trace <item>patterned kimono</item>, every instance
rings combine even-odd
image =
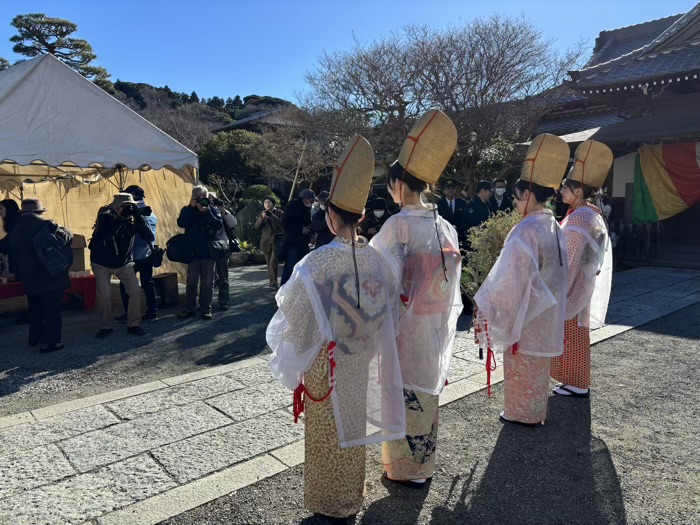
[[[447,221],[438,216],[437,223],[432,208],[427,209],[414,206],[404,206],[400,213],[389,218],[380,231],[370,242],[384,258],[390,271],[402,283],[404,308],[399,324],[398,347],[403,382],[406,419],[406,436],[401,440],[382,443],[382,453],[384,468],[389,478],[396,480],[412,480],[432,477],[435,463],[438,423],[438,397],[444,386],[452,355],[457,320],[462,309],[460,290],[461,260],[456,231]]]
[[[396,330],[400,305],[398,283],[384,271],[381,258],[363,237],[354,246],[359,282],[356,278],[352,247],[349,242],[337,236],[334,241],[312,252],[296,265],[290,280],[280,289],[276,297],[279,308],[267,329],[267,341],[274,352],[269,365],[274,376],[295,393],[295,417],[300,413],[305,396],[305,506],[309,511],[339,518],[352,516],[360,510],[363,502],[365,474],[365,445],[394,439],[404,435],[403,393],[396,344]]]
[[[479,346],[488,347],[490,351],[504,352],[504,372],[505,418],[529,424],[545,422],[549,385],[550,358],[563,353],[564,325],[567,285],[567,257],[563,234],[550,209],[531,213],[513,228],[506,239],[502,252],[474,298],[478,309],[474,328],[479,335]]]
[[[565,332],[565,345],[563,355],[552,359],[551,378],[564,384],[584,389],[590,388],[590,339],[589,330],[601,327],[604,323],[610,294],[612,275],[612,250],[606,226],[599,209],[591,205],[586,205],[575,209],[564,218],[562,226],[567,246],[569,269]]]

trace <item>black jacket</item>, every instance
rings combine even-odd
[[[14,259],[9,254],[9,240],[10,236],[21,220],[21,216],[19,217],[14,217],[11,220],[5,219],[5,224],[6,234],[4,238],[0,240],[0,254],[8,255],[9,272],[16,275],[18,271],[17,265]]]
[[[467,205],[467,201],[458,197],[454,199],[455,203],[454,205],[455,209],[454,214],[452,211],[445,196],[438,201],[437,207],[439,215],[453,225],[458,233],[462,234],[465,228],[464,223],[464,215]]]
[[[385,212],[383,216],[379,218],[374,215],[373,210],[366,210],[365,216],[359,224],[360,233],[370,241],[374,235],[369,234],[369,230],[373,228],[377,230],[377,234],[383,225],[391,215],[388,210],[384,210]]]
[[[336,236],[330,231],[326,222],[326,210],[320,210],[313,214],[311,218],[313,230],[317,235],[315,247],[317,248],[330,243]]]
[[[112,208],[106,207],[101,209],[96,220],[94,232],[89,244],[91,262],[108,268],[117,269],[133,262],[133,251],[134,239],[137,233],[145,242],[152,242],[154,238],[153,234],[141,215],[135,215],[131,217],[123,218]]]
[[[60,291],[70,288],[69,272],[56,276],[52,276],[39,259],[34,248],[33,239],[41,230],[47,222],[54,223],[34,213],[25,213],[17,226],[9,237],[10,257],[15,260],[19,269],[18,279],[22,281],[27,295],[38,295],[43,293]],[[64,238],[66,244],[70,244],[72,240],[72,234],[66,229],[59,227],[56,234]]]
[[[496,195],[492,195],[489,201],[490,206],[493,213],[500,211],[504,211],[505,212],[513,210],[513,203],[512,199],[508,196],[504,195],[502,200],[500,206],[499,206],[495,196]]]
[[[467,204],[463,217],[465,232],[467,232],[472,228],[481,224],[487,220],[493,213],[490,205],[486,202],[482,201],[478,195],[475,195]]]
[[[304,227],[312,225],[311,221],[310,208],[306,207],[301,198],[297,198],[288,203],[282,219],[282,226],[284,235],[288,245],[295,246],[308,246],[310,239],[310,234],[303,234],[302,231]]]
[[[177,220],[177,225],[181,228],[185,229],[185,233],[190,239],[194,248],[194,259],[215,259],[210,249],[215,241],[224,239],[225,235],[223,221],[219,210],[215,206],[211,206],[203,212],[200,212],[198,208],[189,205],[183,207]]]

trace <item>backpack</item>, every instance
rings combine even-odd
[[[71,247],[62,236],[57,235],[58,225],[47,221],[39,232],[33,239],[34,250],[38,258],[49,274],[55,277],[68,272],[73,263],[73,253]]]

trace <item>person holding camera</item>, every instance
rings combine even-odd
[[[97,305],[100,318],[100,329],[95,337],[104,338],[113,333],[113,316],[110,279],[113,274],[119,279],[130,299],[126,314],[127,332],[133,335],[141,335],[145,333],[141,327],[141,309],[140,290],[134,269],[133,254],[135,238],[138,234],[145,242],[152,242],[155,238],[144,218],[144,214],[150,214],[150,207],[141,209],[131,193],[117,193],[110,205],[100,209],[94,228],[94,232],[89,244],[91,265],[95,277]]]
[[[139,274],[141,286],[145,295],[147,306],[146,314],[141,319],[145,321],[157,321],[157,302],[153,277],[154,268],[151,259],[153,243],[145,240],[137,233],[134,242],[133,254],[134,264],[134,272]],[[131,194],[137,202],[139,211],[155,240],[158,220],[152,209],[144,204],[145,194],[144,189],[136,185],[130,185],[123,192]],[[124,310],[124,314],[118,316],[114,319],[122,323],[126,322],[129,300],[124,284],[120,282],[120,293]]]
[[[256,229],[261,230],[261,238],[259,248],[264,255],[266,260],[269,280],[268,287],[278,289],[278,269],[279,265],[275,250],[275,239],[278,234],[282,232],[282,227],[281,223],[282,215],[281,211],[275,208],[275,198],[272,196],[264,196],[263,203],[264,210],[257,219],[255,225]]]
[[[226,255],[215,260],[215,284],[218,289],[217,298],[220,310],[229,310],[230,293],[228,263],[231,251],[230,247]],[[230,246],[230,241],[236,238],[235,233],[235,228],[237,224],[237,220],[234,214],[225,208],[225,203],[213,193],[210,193],[211,202],[217,207],[221,215],[224,227],[217,238]]]
[[[193,259],[188,263],[186,289],[186,302],[185,309],[178,314],[178,318],[182,319],[194,316],[197,302],[197,290],[199,284],[199,304],[203,320],[208,320],[212,319],[211,305],[213,297],[214,278],[216,261],[227,256],[228,246],[219,238],[223,228],[223,223],[220,211],[210,199],[207,189],[202,186],[196,186],[192,192],[192,197],[189,205],[183,207],[177,221],[179,227],[185,229],[185,234],[191,242],[193,252]]]

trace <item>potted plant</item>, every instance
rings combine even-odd
[[[241,251],[237,253],[232,253],[229,258],[229,266],[242,266],[246,264],[249,260],[250,256],[251,244],[247,241],[241,241],[240,244]]]
[[[266,264],[266,262],[264,254],[254,247],[253,243],[249,241],[242,241],[241,244],[241,250],[249,255],[248,256],[247,263],[252,264]]]

